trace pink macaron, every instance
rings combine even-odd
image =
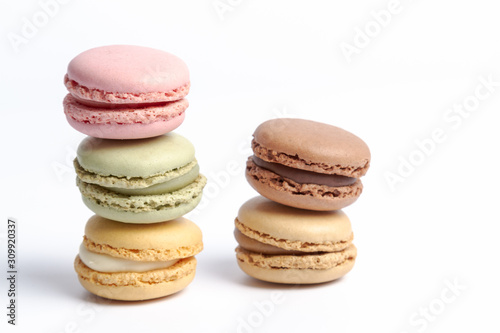
[[[185,63],[175,55],[152,48],[128,45],[112,45],[90,49],[76,56],[69,64],[64,81],[69,93],[64,100],[64,111],[69,124],[80,132],[94,137],[110,139],[135,139],[159,136],[175,129],[183,122],[188,103],[184,98],[189,91],[190,85],[189,72]]]

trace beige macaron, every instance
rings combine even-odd
[[[85,229],[85,235],[80,250],[74,264],[80,282],[85,289],[92,293],[109,299],[133,301],[151,299],[165,296],[178,292],[187,286],[194,279],[197,260],[193,257],[203,249],[201,229],[192,222],[184,218],[179,218],[169,221],[151,224],[131,224],[117,222],[95,215],[88,220]]]
[[[352,269],[357,253],[356,247],[352,244],[353,234],[348,217],[341,211],[310,211],[286,206],[260,196],[251,199],[242,205],[235,220],[235,237],[239,245],[236,249],[236,254],[239,267],[247,274],[258,279],[271,282],[290,284],[311,284],[331,281],[342,277]]]

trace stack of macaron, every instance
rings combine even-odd
[[[114,45],[90,49],[76,56],[69,64],[64,81],[69,93],[64,100],[64,112],[70,125],[88,136],[80,143],[74,163],[78,185],[84,204],[96,214],[89,219],[86,225],[84,238],[74,264],[80,283],[90,292],[103,297],[119,300],[143,300],[166,296],[182,290],[193,280],[196,268],[196,256],[203,248],[201,229],[192,222],[182,217],[198,205],[207,179],[200,174],[193,145],[184,137],[171,131],[182,124],[188,103],[185,98],[190,88],[189,72],[184,62],[173,54],[151,48],[126,45]]]
[[[355,202],[362,192],[361,176],[365,175],[370,165],[370,152],[368,146],[357,136],[338,127],[308,120],[287,118],[269,120],[258,126],[253,135],[252,148],[254,154],[247,159],[246,179],[261,196],[254,197],[242,205],[235,220],[235,237],[239,245],[235,250],[239,267],[250,276],[265,281],[289,284],[310,284],[328,282],[342,277],[352,269],[358,252],[352,242],[353,236],[350,220],[341,209]]]

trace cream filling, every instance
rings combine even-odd
[[[167,261],[137,261],[113,257],[109,255],[91,252],[87,250],[83,243],[80,245],[79,254],[80,260],[87,266],[93,270],[106,273],[125,272],[144,272],[152,270],[168,268],[178,262],[178,259]]]
[[[185,174],[165,182],[152,185],[148,187],[144,188],[137,188],[133,189],[127,188],[109,187],[105,187],[114,192],[127,195],[156,195],[168,193],[175,191],[188,185],[192,183],[198,177],[199,173],[199,166],[197,163],[192,169]]]

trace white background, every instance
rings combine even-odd
[[[1,268],[6,272],[6,221],[9,216],[18,221],[18,326],[7,325],[7,287],[5,273],[0,274],[0,327],[11,332],[151,332],[158,331],[181,332],[443,332],[498,331],[499,269],[498,159],[500,88],[499,9],[492,0],[459,1],[402,0],[381,28],[373,13],[392,6],[385,0],[352,2],[211,0],[197,1],[68,1],[47,17],[39,1],[2,1],[0,10],[1,202]],[[77,145],[85,137],[67,125],[61,104],[66,92],[62,82],[68,61],[85,49],[108,44],[137,44],[169,51],[184,59],[190,69],[192,86],[186,120],[177,131],[193,141],[202,171],[212,183],[205,189],[205,206],[189,216],[203,229],[205,248],[200,255],[196,279],[187,289],[171,297],[141,303],[109,302],[90,295],[79,284],[72,267],[86,221],[92,214],[81,201],[71,164]],[[241,204],[256,194],[243,177],[252,132],[264,120],[285,116],[305,118],[340,126],[362,137],[372,150],[372,166],[363,180],[365,189],[360,199],[345,210],[352,222],[359,254],[354,268],[345,278],[333,283],[303,287],[268,284],[249,278],[238,269],[234,256],[233,221]],[[22,27],[37,18],[39,29],[23,37]],[[459,117],[452,108],[465,102],[471,111]],[[399,167],[404,175],[391,188],[386,175],[397,175]],[[358,49],[348,58],[340,48],[348,44]],[[435,131],[442,133],[440,143],[428,144]],[[402,161],[411,159],[418,166],[402,168]],[[496,83],[488,89],[480,82],[489,78]],[[427,142],[426,155],[418,148],[417,142]],[[11,41],[14,35],[25,39],[15,47]],[[218,13],[213,4],[231,6]],[[281,301],[269,306],[275,291]],[[364,39],[359,30],[372,29]],[[238,172],[227,173],[235,165]]]

